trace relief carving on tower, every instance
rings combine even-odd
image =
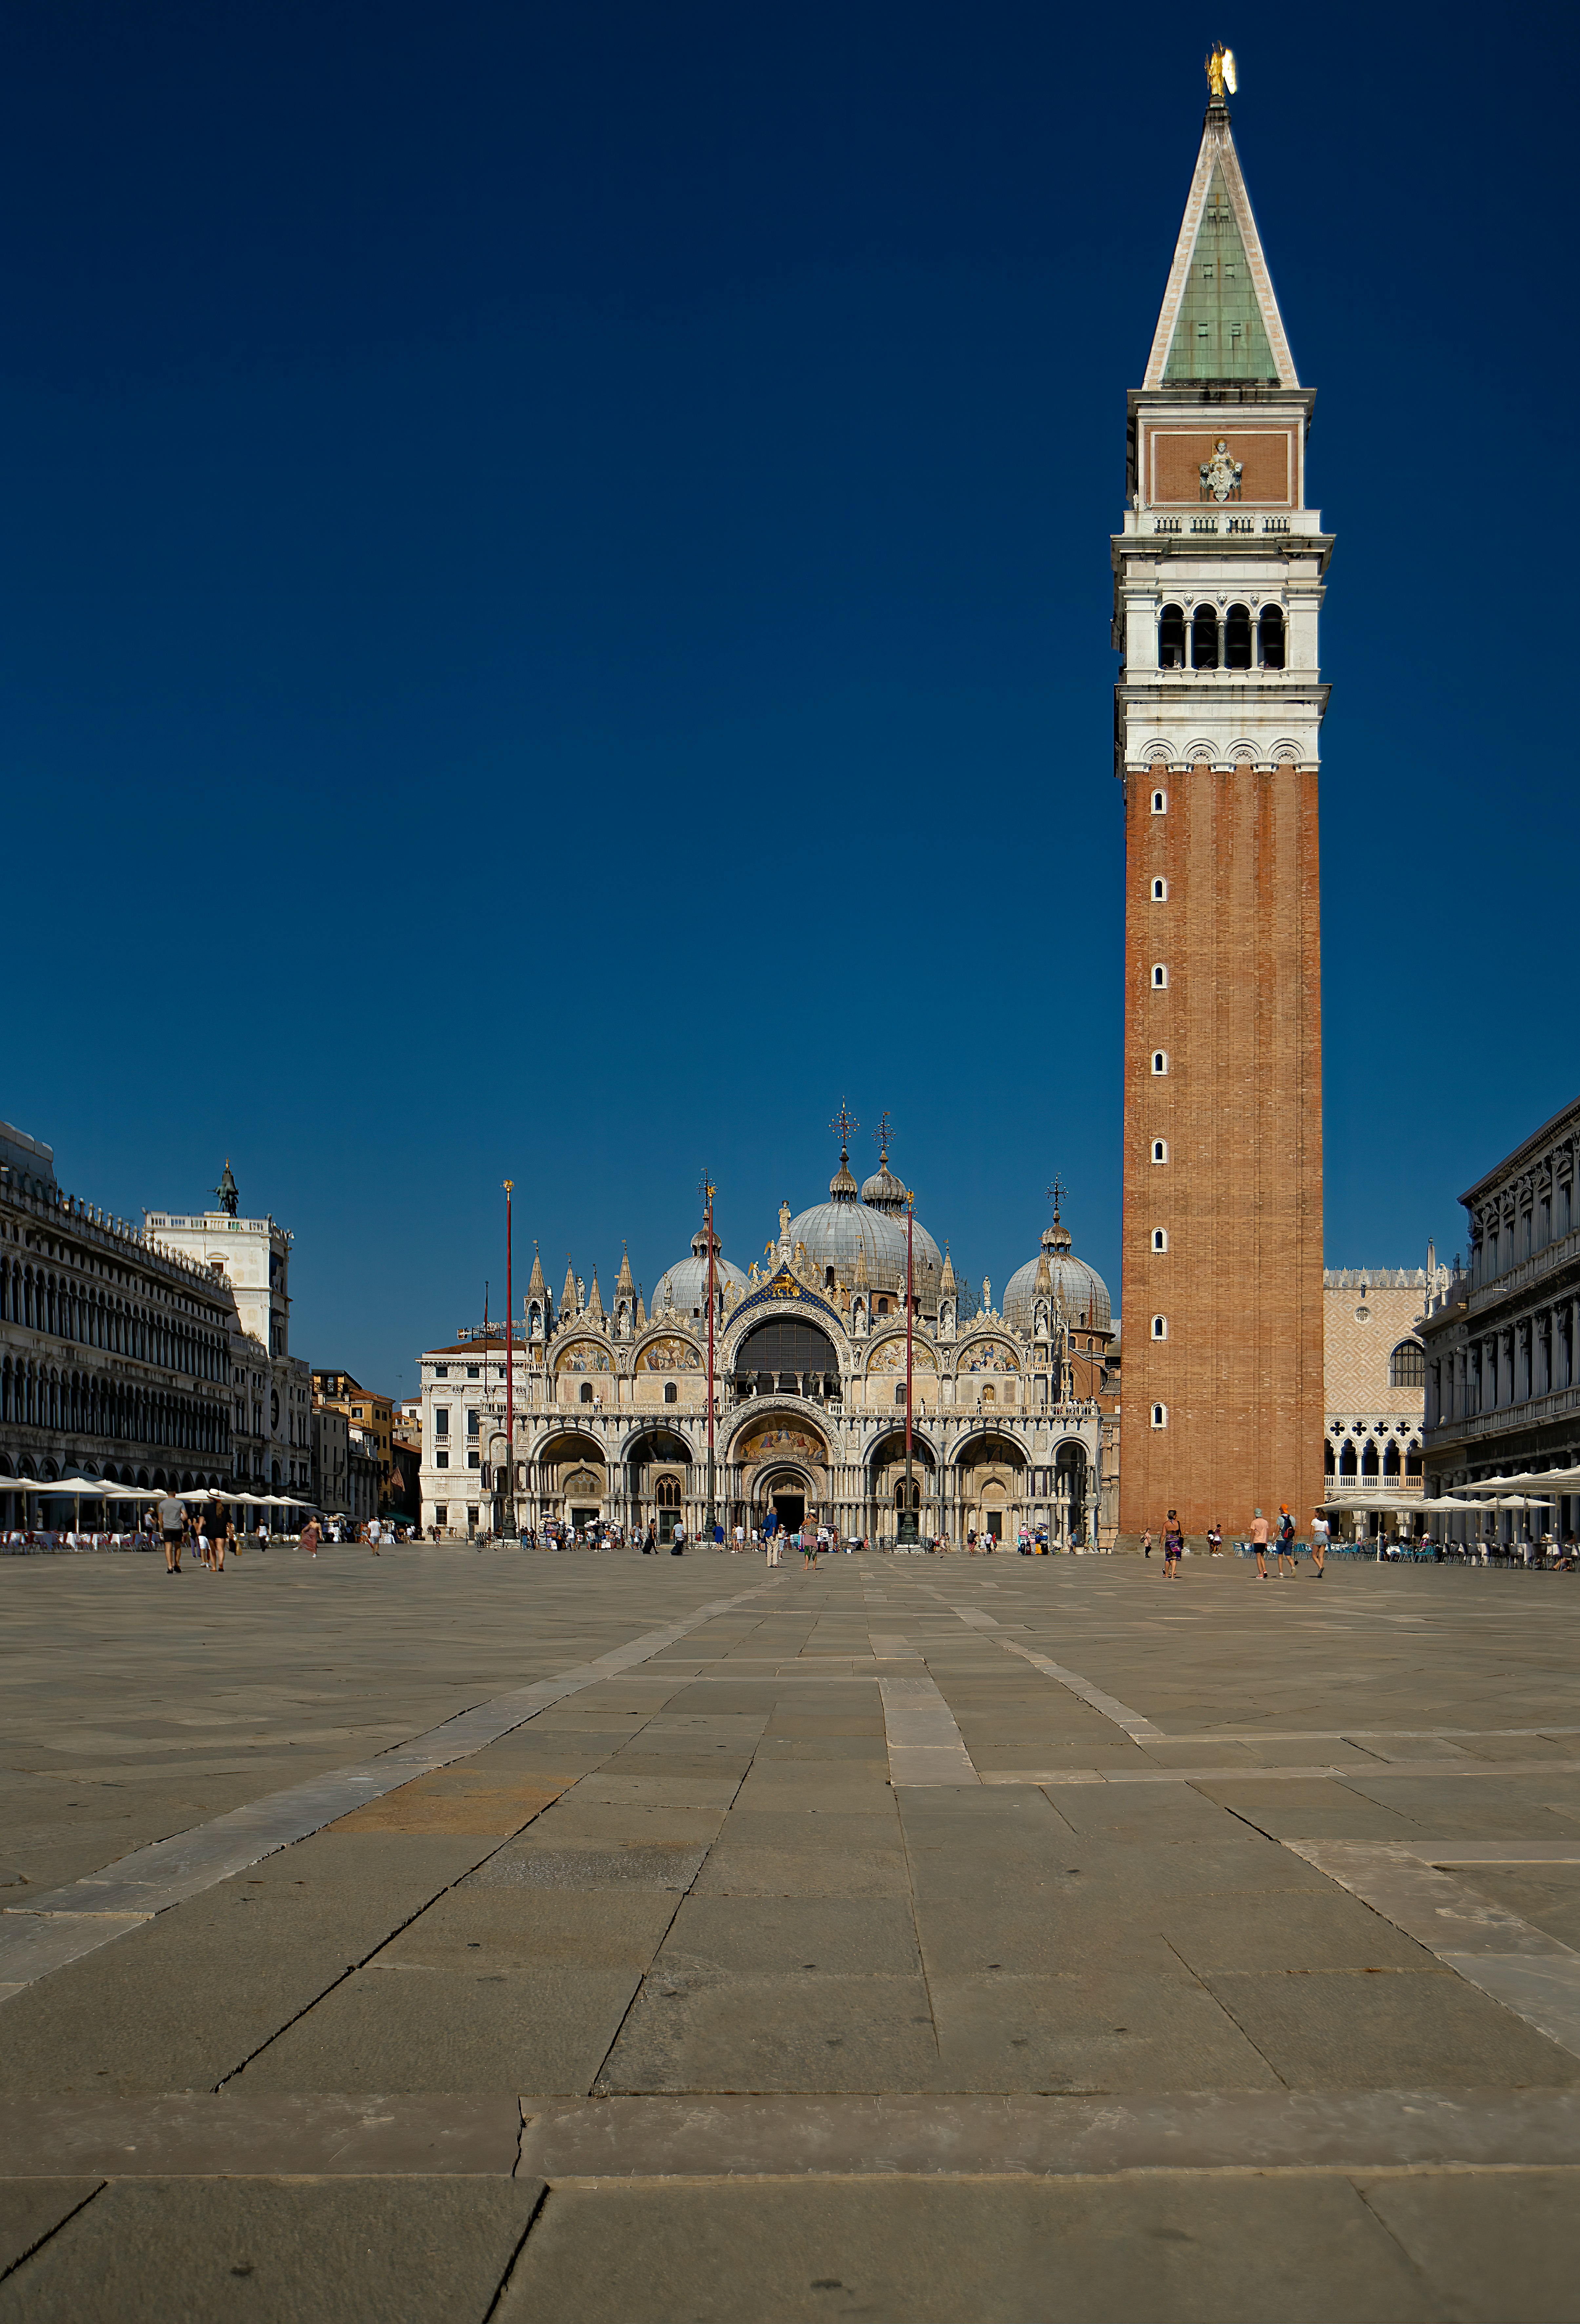
[[[1238,497],[1244,464],[1234,458],[1228,450],[1226,439],[1219,438],[1216,442],[1209,458],[1199,466],[1202,491],[1220,504],[1233,496]]]

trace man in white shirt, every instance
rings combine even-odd
[[[186,1514],[185,1506],[178,1497],[167,1494],[158,1502],[158,1519],[162,1536],[167,1563],[167,1572],[175,1573],[181,1572],[180,1554]]]

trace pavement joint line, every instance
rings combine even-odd
[[[1170,1740],[1149,1720],[1099,1689],[1083,1676],[1015,1640],[1002,1637],[996,1641],[1006,1652],[1018,1655],[1133,1737]]]
[[[1138,2170],[1329,2170],[1573,2165],[1580,2139],[1580,2091],[1557,2089],[1190,2093],[1130,2098],[1109,2096],[622,2097],[592,2100],[523,2101],[520,2173],[547,2180],[818,2175],[1082,2175]]]
[[[951,1711],[934,1681],[925,1671],[878,1678],[892,1784],[896,1788],[978,1784],[980,1780]]]
[[[325,1773],[125,1856],[101,1871],[0,1913],[0,2005],[39,1978],[140,1925],[170,1906],[215,1886],[292,1842],[310,1836],[355,1805],[398,1790],[421,1775],[473,1756],[549,1707],[646,1660],[671,1642],[776,1585],[776,1576],[730,1599],[710,1600],[683,1621],[644,1633],[600,1656],[466,1710],[366,1765]]]
[[[1343,1781],[1350,1784],[1419,1775],[1434,1777],[1548,1777],[1580,1775],[1580,1765],[1546,1760],[1490,1762],[1414,1759],[1359,1766],[1353,1762],[1297,1766],[1240,1766],[1180,1767],[1144,1766],[1061,1768],[1051,1770],[983,1770],[978,1778],[983,1783],[1039,1787],[1074,1784],[1135,1784],[1176,1783],[1199,1784],[1253,1781]]]
[[[1572,2167],[1580,2144],[1580,2090],[1427,2089],[1345,2092],[1165,2093],[1152,2097],[938,2094],[914,2096],[617,2097],[544,2100],[504,2095],[188,2094],[133,2098],[21,2098],[0,2100],[0,2181],[51,2178],[526,2177],[547,2181],[822,2175],[1074,2176],[1134,2171],[1459,2169]]]
[[[1568,2053],[1580,2058],[1580,1954],[1440,1868],[1580,1863],[1580,1846],[1549,1842],[1285,1840],[1281,1843],[1433,1953],[1441,1961]]]

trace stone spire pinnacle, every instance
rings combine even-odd
[[[951,1296],[957,1294],[957,1282],[952,1265],[948,1241],[946,1240],[945,1259],[940,1279],[940,1296]]]
[[[533,1264],[528,1285],[528,1298],[535,1293],[547,1296],[547,1284],[543,1272],[537,1245],[535,1240]]]
[[[578,1308],[576,1281],[570,1258],[567,1253],[567,1269],[560,1301],[561,1318],[574,1317]]]
[[[629,1264],[629,1257],[626,1247],[622,1242],[622,1254],[620,1269],[617,1277],[616,1294],[632,1295],[635,1287]]]
[[[600,1294],[596,1264],[587,1304],[586,1312],[592,1321],[602,1323],[605,1319]]]

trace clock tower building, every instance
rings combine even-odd
[[[1288,1502],[1303,1534],[1323,1485],[1323,1204],[1318,836],[1319,736],[1327,695],[1319,675],[1319,617],[1332,540],[1308,500],[1307,452],[1315,394],[1298,379],[1231,135],[1229,113],[1216,85],[1143,386],[1128,395],[1128,507],[1115,540],[1116,756],[1126,824],[1121,1538],[1159,1531],[1171,1507],[1194,1536],[1219,1519],[1231,1536]]]

